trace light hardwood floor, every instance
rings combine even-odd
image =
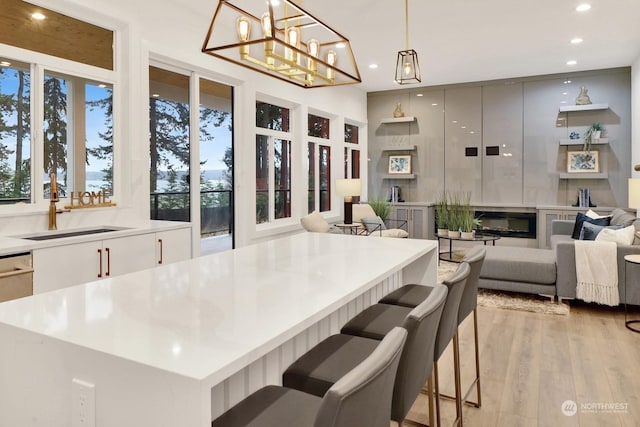
[[[571,312],[568,316],[531,313],[493,308],[478,307],[482,396],[482,408],[464,407],[464,426],[498,426],[502,427],[531,426],[559,427],[564,426],[594,427],[623,426],[640,426],[640,335],[624,328],[624,310],[575,302],[571,302]],[[462,378],[463,390],[467,389],[474,375],[472,315],[460,327]],[[450,347],[443,355],[439,363],[441,389],[448,394],[453,394],[452,352]],[[427,424],[426,398],[421,395],[408,417]],[[451,426],[456,413],[453,401],[443,400],[443,425]],[[576,402],[576,415],[565,416],[560,408],[567,399]],[[598,407],[606,404],[617,404],[618,411]],[[476,400],[473,391],[470,399]]]

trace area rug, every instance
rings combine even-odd
[[[557,304],[542,296],[516,293],[503,292],[490,290],[479,289],[478,296],[478,304],[479,306],[530,312],[547,314],[566,315],[570,313],[568,304]],[[438,282],[441,283],[445,278],[456,270],[459,264],[445,261],[440,261],[438,268]]]

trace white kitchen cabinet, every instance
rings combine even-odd
[[[167,264],[184,260],[189,259],[191,252],[191,230],[188,228],[179,229],[159,232],[155,232],[155,245],[156,249],[154,261],[156,265]]]
[[[40,293],[136,271],[153,267],[155,260],[154,241],[155,233],[138,235],[73,244],[69,244],[33,250],[34,276],[34,293]]]

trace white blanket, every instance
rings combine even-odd
[[[607,242],[575,240],[575,254],[577,281],[576,297],[587,302],[594,302],[611,306],[617,306],[619,303],[617,259],[617,245],[613,242]]]

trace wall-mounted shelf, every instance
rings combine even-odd
[[[384,146],[382,147],[382,151],[413,151],[417,149],[417,145],[410,145],[408,146]]]
[[[609,108],[609,104],[589,104],[587,105],[577,105],[563,106],[559,107],[559,111],[562,112],[589,111],[587,110],[605,110]]]
[[[560,139],[559,144],[560,145],[564,146],[573,145],[584,145],[584,139]],[[602,145],[609,144],[609,138],[600,138],[596,141],[592,141],[591,145]]]
[[[416,174],[387,174],[382,176],[383,179],[414,179],[416,178]]]
[[[416,117],[412,116],[408,116],[410,117],[389,118],[382,118],[380,121],[381,124],[403,123],[408,123],[416,121]]]
[[[608,179],[608,172],[603,172],[601,173],[560,173],[559,176],[560,179]]]

